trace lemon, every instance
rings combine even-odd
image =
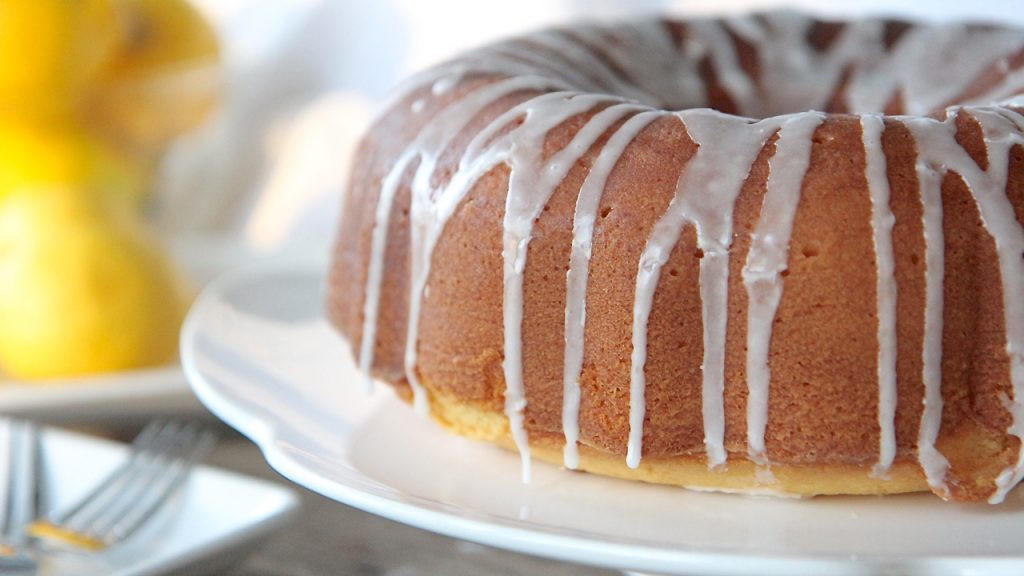
[[[0,118],[0,196],[23,187],[34,188],[42,185],[77,186],[123,198],[129,203],[138,206],[142,203],[154,169],[153,162],[146,158],[125,152],[73,123],[49,123],[20,119]]]
[[[120,370],[164,363],[176,356],[178,331],[190,298],[182,278],[135,211],[106,195],[86,193],[73,186],[45,185],[9,191],[0,200],[0,367],[10,376],[20,379],[40,379]]]
[[[48,116],[66,113],[76,102],[113,50],[121,29],[118,17],[110,0],[0,0],[0,113],[19,116],[34,115]]]
[[[217,105],[221,92],[220,46],[216,33],[199,12],[186,0],[113,0],[121,21],[120,40],[111,57],[99,71],[97,80],[85,103],[84,118],[121,142],[139,150],[158,152],[173,138],[196,127],[207,118]]]
[[[191,66],[198,62],[217,61],[220,48],[216,34],[210,25],[188,0],[112,0],[121,20],[121,35],[120,46],[104,71],[120,77],[144,76],[167,71],[182,66]]]
[[[196,81],[195,70],[212,66],[219,49],[212,31],[185,0],[0,0],[0,373],[19,379],[41,379],[120,370],[164,363],[176,356],[178,331],[190,294],[174,265],[144,221],[139,208],[149,188],[159,149],[167,139],[194,125],[212,106],[215,89]]]

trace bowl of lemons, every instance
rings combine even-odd
[[[220,48],[215,31],[186,0],[0,0],[0,395],[5,383],[70,384],[83,377],[175,365],[180,324],[195,291],[147,217],[149,201],[161,156],[175,138],[199,126],[215,112],[221,93]]]

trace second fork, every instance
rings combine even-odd
[[[75,505],[34,522],[29,527],[30,536],[61,546],[90,551],[99,551],[126,539],[154,515],[184,481],[192,467],[213,445],[215,435],[205,427],[194,422],[188,423],[155,421],[146,426],[133,443],[128,460],[109,475]]]
[[[37,426],[33,423],[20,420],[0,419],[0,488],[0,573],[32,570],[36,563],[29,549],[26,528],[35,517],[39,502],[38,480],[40,476],[38,466],[39,443]]]

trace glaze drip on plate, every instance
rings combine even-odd
[[[679,374],[679,380],[697,384],[701,424],[700,457],[711,474],[725,474],[736,461],[752,462],[762,483],[773,482],[773,342],[791,268],[811,265],[814,248],[795,255],[793,235],[805,209],[805,191],[816,156],[846,129],[858,133],[847,164],[862,167],[858,178],[869,207],[875,356],[862,360],[875,368],[875,419],[865,431],[875,448],[863,474],[883,483],[894,467],[912,457],[933,492],[956,498],[956,466],[940,449],[945,416],[943,360],[946,305],[946,179],[959,178],[968,191],[997,255],[1007,375],[996,387],[1013,461],[993,480],[987,499],[998,503],[1024,475],[1024,231],[1011,194],[1024,146],[1020,91],[1024,90],[1024,34],[1017,30],[963,25],[919,26],[879,20],[827,24],[795,13],[772,13],[735,18],[673,22],[655,21],[548,31],[486,47],[420,74],[401,89],[386,110],[408,120],[412,133],[366,192],[376,202],[362,258],[366,269],[356,333],[360,369],[368,375],[376,365],[382,302],[398,298],[384,292],[389,234],[395,234],[399,196],[408,193],[407,313],[401,376],[419,412],[429,412],[433,393],[421,376],[421,316],[433,297],[435,252],[449,225],[485,179],[507,172],[501,219],[501,345],[499,378],[508,436],[522,455],[524,480],[529,478],[533,436],[531,386],[539,386],[524,369],[526,288],[538,222],[567,193],[574,199],[564,216],[564,264],[548,281],[565,285],[558,316],[563,340],[556,375],[542,387],[555,390],[564,466],[577,469],[587,434],[581,418],[588,387],[588,324],[591,320],[595,243],[611,241],[603,221],[608,187],[625,164],[649,161],[636,148],[645,137],[665,131],[694,150],[675,164],[674,192],[653,216],[632,269],[628,354],[618,359],[629,379],[619,387],[628,400],[626,433],[614,440],[630,470],[646,465],[650,422],[649,373],[652,317],[674,253],[691,236],[697,252],[698,320],[692,329],[701,343],[699,374]],[[924,295],[920,362],[920,419],[906,435],[907,385],[898,360],[912,351],[899,345],[904,326],[900,279],[920,274]],[[899,226],[919,227],[925,249],[908,273],[893,236]],[[908,178],[916,178],[920,222],[900,221],[896,211]],[[735,218],[750,189],[760,194],[752,224],[738,229]],[[730,334],[742,328],[741,364],[730,360]],[[890,148],[898,138],[910,139],[909,157]],[[747,304],[738,316],[736,298]]]

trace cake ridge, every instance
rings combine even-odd
[[[505,413],[508,418],[513,439],[522,456],[524,481],[530,478],[529,442],[523,423],[523,412],[527,403],[523,389],[522,358],[523,273],[527,262],[527,252],[534,222],[567,172],[625,110],[609,107],[591,117],[566,146],[545,162],[545,169],[541,169],[541,153],[546,135],[551,129],[572,117],[586,113],[605,101],[606,97],[600,96],[577,95],[566,99],[554,111],[541,96],[531,101],[526,110],[527,115],[519,129],[525,132],[517,138],[509,153],[510,177],[503,224],[504,298],[505,353],[503,365],[506,382],[506,400]],[[541,118],[531,123],[533,113]],[[535,124],[541,125],[529,130]]]
[[[451,141],[483,108],[491,104],[496,99],[514,92],[527,89],[542,90],[551,86],[547,80],[530,77],[514,77],[496,84],[483,87],[476,93],[461,100],[458,108],[449,107],[433,122],[428,125],[403,152],[383,179],[374,222],[371,253],[364,306],[364,317],[358,362],[361,372],[369,378],[373,361],[373,347],[375,343],[377,308],[379,304],[380,284],[382,280],[383,257],[394,196],[401,183],[401,178],[413,162],[420,162],[416,167],[416,178],[422,188],[425,173],[428,179],[433,173],[437,159]],[[426,412],[426,398],[414,375],[409,381],[414,393],[414,402],[420,412]],[[410,301],[412,306],[418,306],[414,299]],[[407,375],[413,371],[406,368]]]
[[[947,172],[956,172],[963,178],[978,206],[985,229],[995,241],[1003,289],[1007,355],[1010,361],[1010,378],[1013,393],[1011,415],[1014,421],[1009,431],[1019,439],[1021,455],[1017,465],[1006,469],[1000,476],[1008,474],[1001,482],[998,478],[995,490],[990,498],[991,502],[1001,502],[1012,485],[1010,481],[1024,477],[1024,468],[1020,463],[1024,458],[1024,436],[1020,435],[1020,417],[1024,403],[1024,226],[1017,222],[1007,196],[1009,156],[1012,146],[1024,144],[1024,139],[1017,124],[1005,115],[1014,113],[982,107],[957,107],[947,111],[947,117],[942,123],[908,121],[911,130],[918,134],[919,152],[923,158],[918,167],[934,172],[933,180]],[[988,169],[983,170],[955,140],[955,117],[963,113],[970,113],[983,128],[989,158]],[[933,137],[929,132],[944,131],[941,137]]]
[[[660,272],[677,242],[685,224],[693,224],[697,231],[698,248],[703,252],[700,264],[700,285],[702,292],[704,355],[702,384],[705,443],[709,468],[725,465],[723,406],[725,319],[728,267],[722,258],[727,256],[732,234],[731,221],[732,207],[756,157],[771,135],[778,131],[783,121],[775,119],[755,122],[739,117],[706,110],[691,110],[675,113],[698,148],[694,156],[687,161],[676,187],[676,192],[666,211],[658,220],[649,236],[638,266],[634,307],[631,408],[638,407],[632,415],[630,442],[627,448],[627,464],[634,468],[639,465],[643,430],[643,372],[646,353],[646,326]],[[715,168],[722,165],[724,160],[740,169],[716,174]]]
[[[759,219],[751,233],[752,241],[741,275],[748,295],[747,338],[747,383],[748,387],[747,420],[748,457],[763,468],[769,466],[765,443],[765,431],[767,424],[770,380],[769,351],[776,311],[783,294],[783,274],[787,268],[790,237],[804,178],[810,163],[811,135],[824,122],[825,115],[813,112],[789,117],[780,127],[775,152],[769,160],[769,177]]]
[[[580,387],[579,380],[583,363],[583,332],[586,316],[586,292],[588,271],[594,228],[601,196],[608,178],[625,148],[631,143],[638,133],[663,113],[656,111],[640,111],[627,121],[609,138],[583,183],[579,192],[573,218],[572,230],[573,236],[571,248],[569,268],[566,273],[565,342],[563,376],[563,413],[562,422],[565,445],[563,452],[563,464],[570,469],[576,469],[579,464],[577,444],[579,436],[578,420]]]

